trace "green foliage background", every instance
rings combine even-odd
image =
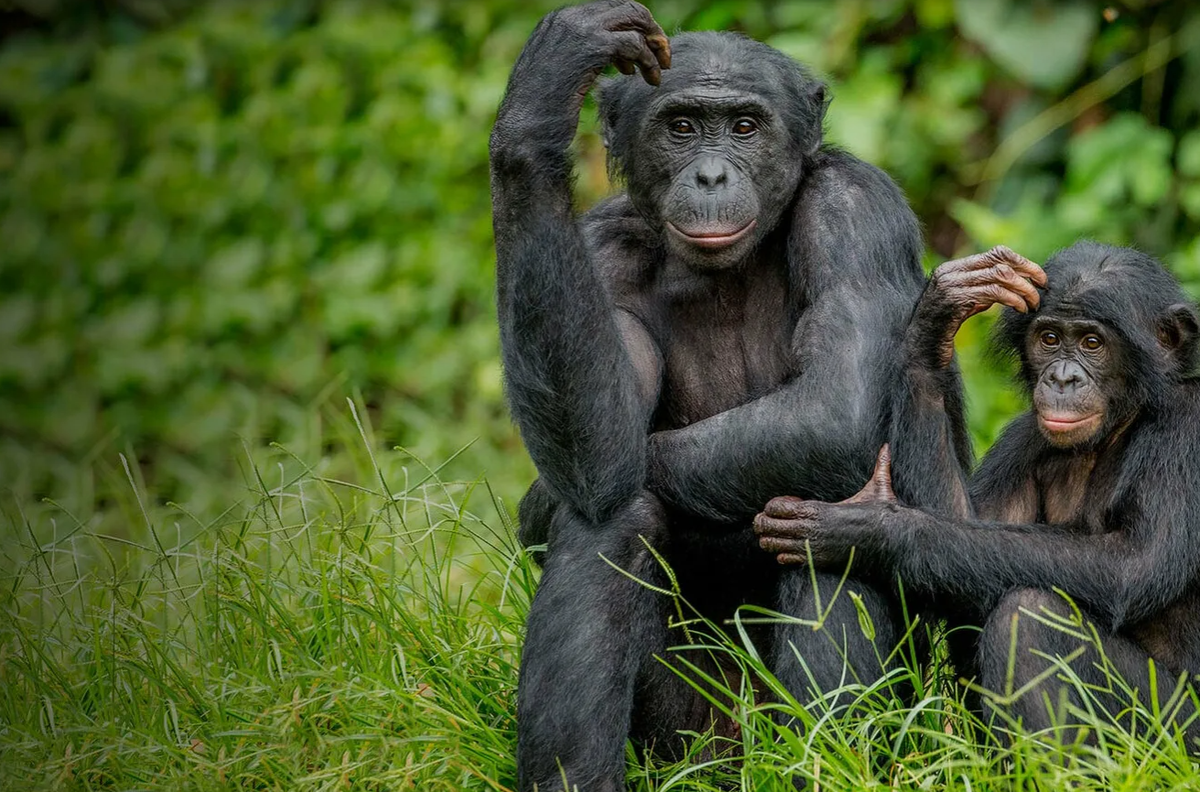
[[[437,3],[354,0],[12,0],[0,3],[0,789],[507,789],[515,785],[514,695],[521,628],[538,573],[514,543],[508,511],[534,474],[504,408],[495,318],[486,139],[513,60],[548,2]],[[928,264],[1003,242],[1038,260],[1082,235],[1140,247],[1163,258],[1196,296],[1200,289],[1200,4],[1132,0],[1103,7],[1078,0],[859,0],[778,2],[660,0],[651,7],[666,29],[741,29],[809,63],[833,84],[828,139],[891,172],[925,223]],[[776,789],[793,772],[827,788],[1196,788],[1196,770],[1174,738],[1114,730],[1098,754],[1075,768],[1026,741],[996,752],[943,681],[930,677],[930,697],[911,710],[886,700],[865,717],[826,724],[815,741],[777,733],[767,711],[743,702],[747,762],[725,768],[631,763],[632,789],[726,789],[739,773],[743,788]],[[1005,376],[982,357],[989,315],[970,321],[959,340],[979,452],[1020,406]],[[587,206],[610,189],[590,107],[577,140],[579,205]]]
[[[355,398],[381,438],[433,463],[456,457],[444,475],[488,478],[499,493],[516,498],[533,472],[504,410],[495,326],[486,140],[510,65],[547,3],[286,2],[150,3],[130,1],[105,5],[28,2],[7,13],[0,62],[0,480],[22,498],[43,495],[103,501],[104,470],[115,470],[117,451],[129,451],[160,498],[221,500],[205,483],[232,466],[243,437],[252,451],[272,439],[305,456],[321,453],[328,428]],[[667,29],[741,29],[809,63],[834,85],[827,138],[893,174],[922,218],[930,247],[929,263],[1003,242],[1038,260],[1081,235],[1137,245],[1164,258],[1192,289],[1200,288],[1200,13],[1186,3],[1061,3],[1002,0],[866,0],[778,3],[662,0],[651,7]],[[1019,405],[1000,374],[979,358],[987,319],[969,326],[961,347],[971,388],[974,436],[981,451]],[[585,206],[609,189],[593,119],[587,117],[579,139],[579,201]]]

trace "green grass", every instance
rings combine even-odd
[[[216,480],[224,505],[201,514],[156,499],[127,457],[80,479],[103,493],[87,511],[17,493],[0,500],[0,787],[27,791],[57,789],[501,790],[514,788],[515,690],[522,624],[536,583],[537,570],[514,542],[510,510],[483,482],[445,482],[402,450],[383,448],[352,407],[348,427],[325,457],[305,461],[278,447],[246,446],[240,487]],[[710,679],[714,702],[742,726],[737,746],[700,734],[688,759],[677,764],[659,764],[630,751],[629,778],[633,790],[790,790],[789,777],[808,779],[810,789],[1199,789],[1200,773],[1177,737],[1142,707],[1133,733],[1092,715],[1100,746],[1060,752],[1019,731],[1005,748],[967,712],[959,688],[942,670],[901,663],[891,676],[869,687],[847,682],[838,699],[801,708],[774,682],[735,622],[723,625],[691,622],[691,640],[759,681],[757,692],[737,679]],[[904,684],[916,686],[916,705],[903,704],[894,693]],[[800,730],[776,726],[780,710],[796,717]],[[740,619],[764,618],[747,610]]]

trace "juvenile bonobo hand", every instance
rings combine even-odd
[[[954,338],[964,321],[997,303],[1009,306],[1020,312],[1036,310],[1040,303],[1040,295],[1035,287],[1046,286],[1046,276],[1038,265],[1002,245],[983,253],[944,263],[935,270],[919,300],[910,324],[906,341],[909,354],[931,369],[943,369],[951,363],[954,349]]]
[[[848,499],[835,503],[804,500],[790,495],[772,499],[754,521],[754,529],[764,550],[774,553],[780,564],[802,564],[807,562],[811,551],[812,564],[823,567],[845,565],[852,547],[870,544],[872,536],[882,529],[882,519],[886,513],[897,509],[897,501],[891,483],[889,446],[885,444],[880,450],[873,474],[863,489]]]

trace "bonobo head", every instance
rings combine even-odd
[[[612,78],[601,85],[600,112],[611,170],[626,177],[629,197],[646,220],[662,231],[670,248],[696,270],[725,269],[739,264],[776,225],[793,199],[807,160],[821,146],[826,87],[809,76],[799,64],[771,47],[737,34],[704,32],[679,35],[671,40],[672,65],[656,89],[637,79]]]
[[[1000,347],[1020,356],[1022,376],[1029,390],[1041,433],[1052,444],[1061,448],[1093,446],[1130,422],[1141,410],[1152,409],[1170,397],[1171,385],[1191,375],[1197,363],[1198,315],[1173,277],[1155,259],[1134,250],[1082,241],[1052,256],[1044,267],[1049,280],[1038,311],[1023,315],[1008,309],[997,328]]]

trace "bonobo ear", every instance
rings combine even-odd
[[[808,88],[808,92],[811,100],[817,108],[819,118],[823,119],[827,108],[831,98],[828,94],[828,89],[824,82],[814,81]]]
[[[613,137],[620,115],[621,95],[622,97],[621,81],[613,78],[602,78],[599,82],[597,94],[597,100],[601,132],[602,142],[606,149],[612,150]]]
[[[1157,331],[1158,340],[1173,355],[1184,370],[1190,369],[1194,362],[1197,349],[1197,344],[1200,339],[1200,324],[1194,307],[1182,302],[1169,307],[1159,319]]]
[[[830,100],[827,87],[822,81],[812,81],[805,90],[814,115],[813,127],[814,135],[808,146],[807,154],[811,155],[816,153],[823,141],[823,122]]]

